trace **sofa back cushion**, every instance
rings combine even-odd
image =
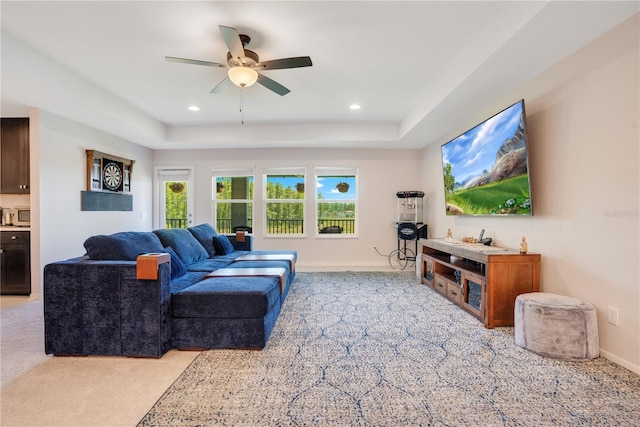
[[[172,247],[169,246],[163,249],[164,252],[169,253],[171,261],[170,266],[171,264],[171,280],[183,276],[187,272],[185,265],[175,252]]]
[[[110,235],[98,235],[90,237],[84,242],[84,246],[90,259],[97,260],[116,260],[135,261],[138,256],[145,253],[151,253],[164,252],[164,247],[156,235],[150,232],[121,232]]]
[[[158,237],[164,247],[172,247],[175,252],[186,266],[210,257],[205,249],[187,229],[159,229],[153,231]]]
[[[205,223],[195,226],[189,227],[188,230],[198,241],[205,249],[208,253],[210,258],[216,255],[216,251],[214,245],[214,239],[218,234],[214,227],[210,224]]]
[[[231,254],[236,250],[226,235],[219,235],[214,238],[213,242],[214,248],[215,246],[216,253],[223,255]]]

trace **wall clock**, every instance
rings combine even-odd
[[[108,190],[113,191],[121,191],[122,187],[123,176],[122,163],[106,159],[103,159],[103,171],[102,175],[103,181],[103,187]]]

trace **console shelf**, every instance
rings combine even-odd
[[[517,251],[477,244],[450,243],[442,239],[420,239],[421,265],[421,282],[429,286],[483,322],[486,328],[492,328],[498,326],[513,326],[515,299],[519,294],[539,291],[540,254],[521,254]]]

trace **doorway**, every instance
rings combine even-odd
[[[193,169],[158,169],[159,207],[159,221],[158,228],[174,229],[172,228],[185,229],[193,225]]]

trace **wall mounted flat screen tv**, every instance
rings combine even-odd
[[[524,99],[512,105],[445,144],[441,146],[446,210],[447,215],[533,215],[530,189],[527,132]]]

